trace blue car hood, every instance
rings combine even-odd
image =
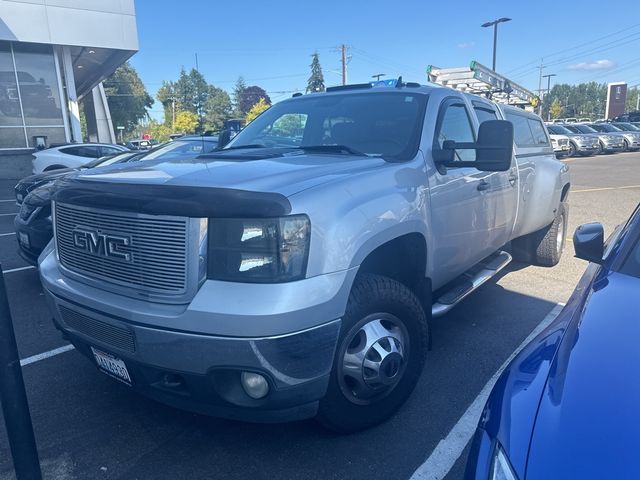
[[[579,478],[584,479],[610,479],[638,478],[638,458],[640,443],[640,279],[615,273],[598,278],[593,284],[579,318],[569,326],[555,355],[540,403],[531,442],[527,464],[527,479]]]

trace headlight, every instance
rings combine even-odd
[[[516,475],[513,470],[507,457],[502,448],[498,445],[495,450],[490,476],[490,480],[518,480]]]
[[[27,221],[31,216],[39,207],[25,202],[26,203],[22,203],[20,208],[19,215],[20,219],[24,221]]]
[[[208,222],[208,279],[254,283],[278,283],[298,280],[305,277],[308,256],[310,233],[310,223],[307,215],[295,215],[280,218],[258,219],[240,219],[210,218]]]

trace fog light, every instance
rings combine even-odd
[[[257,373],[249,372],[242,372],[241,379],[242,387],[249,396],[255,399],[260,399],[266,396],[269,390],[269,386],[265,377]]]

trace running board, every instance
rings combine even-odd
[[[494,276],[510,263],[512,259],[511,255],[504,251],[499,251],[483,260],[452,282],[449,289],[438,298],[432,306],[432,317],[439,317],[444,315],[449,312],[452,308],[474,291]]]

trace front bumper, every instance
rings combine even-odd
[[[30,222],[24,222],[17,214],[14,221],[14,226],[19,247],[18,252],[21,257],[31,265],[37,266],[37,261],[39,256],[52,239],[53,235],[52,222],[48,219],[37,219]]]
[[[94,361],[91,346],[124,360],[132,380],[132,389],[171,406],[208,415],[251,421],[289,421],[315,416],[318,402],[325,394],[341,324],[338,316],[313,318],[315,325],[295,330],[284,330],[278,334],[259,335],[255,317],[235,315],[232,319],[238,331],[233,335],[215,333],[216,321],[225,309],[224,300],[208,302],[209,313],[195,310],[200,292],[189,306],[161,305],[115,295],[77,282],[62,275],[54,254],[50,251],[42,256],[40,266],[41,280],[56,325],[78,350]],[[243,370],[264,375],[270,385],[269,394],[261,400],[251,399],[242,388],[239,376]],[[261,299],[248,296],[235,308],[240,312],[257,306],[266,312],[278,310],[279,295],[271,295],[270,304],[261,304]],[[300,316],[300,325],[310,320],[303,310],[288,313]],[[194,321],[201,325],[200,331],[190,331]],[[306,300],[310,293],[300,291]],[[349,275],[347,270],[341,281]]]
[[[619,141],[603,142],[603,151],[607,153],[619,152],[624,150],[624,141],[621,140]]]

